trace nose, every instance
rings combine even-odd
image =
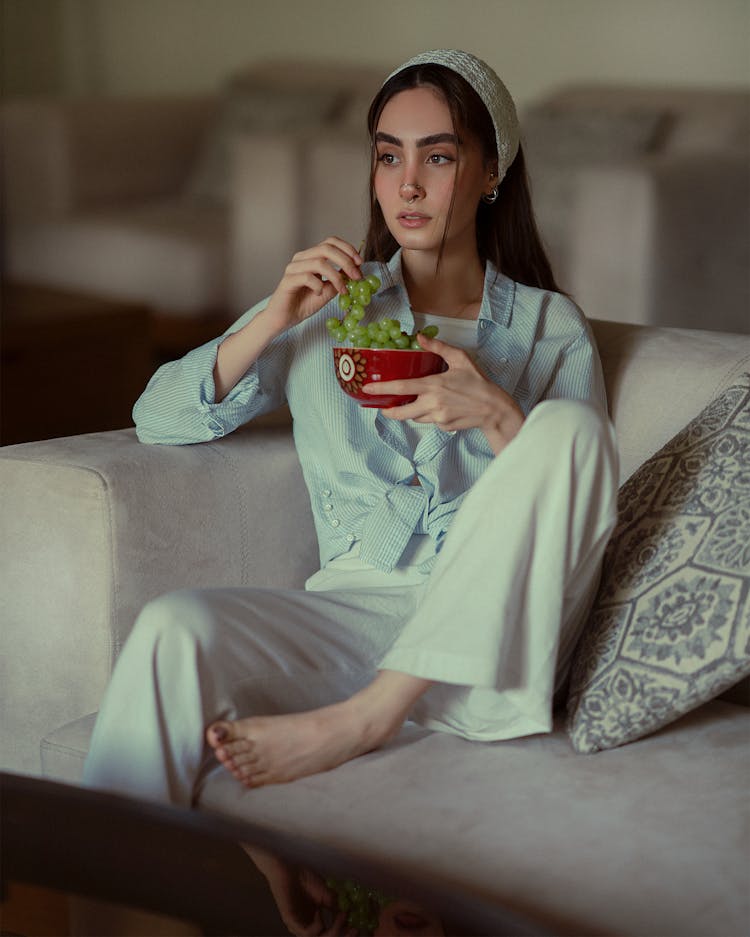
[[[413,182],[405,182],[400,186],[399,193],[401,198],[409,204],[413,203],[417,198],[421,198],[424,194],[424,189],[419,183]]]

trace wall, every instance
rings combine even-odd
[[[214,90],[231,70],[258,59],[270,57],[358,60],[387,69],[419,50],[440,46],[466,47],[495,65],[521,106],[563,82],[586,80],[713,85],[750,85],[750,0],[459,0],[226,0],[0,0],[4,21],[5,89],[22,93],[57,89],[62,94],[102,93],[109,95]]]
[[[3,93],[49,94],[61,90],[63,70],[61,37],[62,32],[63,12],[60,2],[22,3],[17,0],[0,0],[0,80]]]

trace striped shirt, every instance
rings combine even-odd
[[[408,440],[414,439],[401,422],[385,418],[376,408],[363,408],[341,391],[336,379],[325,318],[339,314],[335,298],[321,312],[275,338],[222,402],[215,404],[213,370],[222,336],[159,368],[132,411],[141,442],[178,445],[214,440],[287,401],[292,413],[294,438],[310,498],[319,543],[321,567],[358,543],[362,561],[386,572],[395,568],[413,534],[428,534],[438,549],[464,496],[494,457],[483,433],[478,428],[448,433],[431,424],[413,449]],[[482,303],[476,323],[476,360],[485,375],[512,395],[526,415],[542,399],[565,398],[585,400],[606,408],[603,376],[589,324],[575,304],[563,295],[517,284],[487,264]],[[415,326],[397,252],[388,264],[365,263],[363,273],[376,272],[384,283],[367,308],[367,319],[396,318],[408,334]],[[238,330],[267,304],[265,299],[240,318],[226,333]]]

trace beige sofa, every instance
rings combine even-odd
[[[587,755],[574,750],[562,712],[554,733],[494,744],[473,743],[407,726],[393,744],[333,771],[287,785],[248,792],[217,768],[201,795],[201,808],[257,822],[268,829],[296,833],[388,863],[393,871],[419,872],[449,891],[452,884],[531,916],[553,934],[736,937],[747,932],[748,914],[747,768],[750,755],[750,702],[741,685],[715,700],[712,692],[682,716],[630,743]],[[143,603],[152,596],[179,587],[230,585],[299,586],[315,565],[317,553],[311,516],[288,426],[248,427],[214,443],[182,447],[139,445],[132,429],[0,448],[2,660],[2,769],[78,782],[96,709],[117,656]],[[750,336],[594,322],[621,452],[623,482],[713,400],[708,422],[682,439],[715,438],[719,395],[750,370]],[[746,606],[739,614],[733,654],[747,664]],[[746,406],[734,432],[747,458],[750,423]],[[750,566],[742,553],[733,581],[748,593]],[[634,502],[645,504],[650,491],[645,481]],[[714,446],[726,472],[727,450]],[[608,571],[620,563],[616,552],[607,561]],[[731,492],[748,485],[745,473]]]

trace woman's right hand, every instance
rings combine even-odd
[[[313,315],[338,294],[346,293],[346,279],[361,279],[360,269],[363,259],[353,246],[341,238],[329,237],[312,248],[296,253],[286,268],[283,276],[266,307],[266,316],[274,320],[280,328],[286,329],[298,324]]]
[[[352,245],[340,238],[330,237],[314,247],[296,254],[288,265],[281,280],[264,309],[237,331],[227,336],[219,346],[213,374],[215,390],[214,403],[220,403],[243,376],[269,343],[281,333],[312,316],[339,293],[346,292],[346,279],[361,279],[360,269],[363,259]]]

